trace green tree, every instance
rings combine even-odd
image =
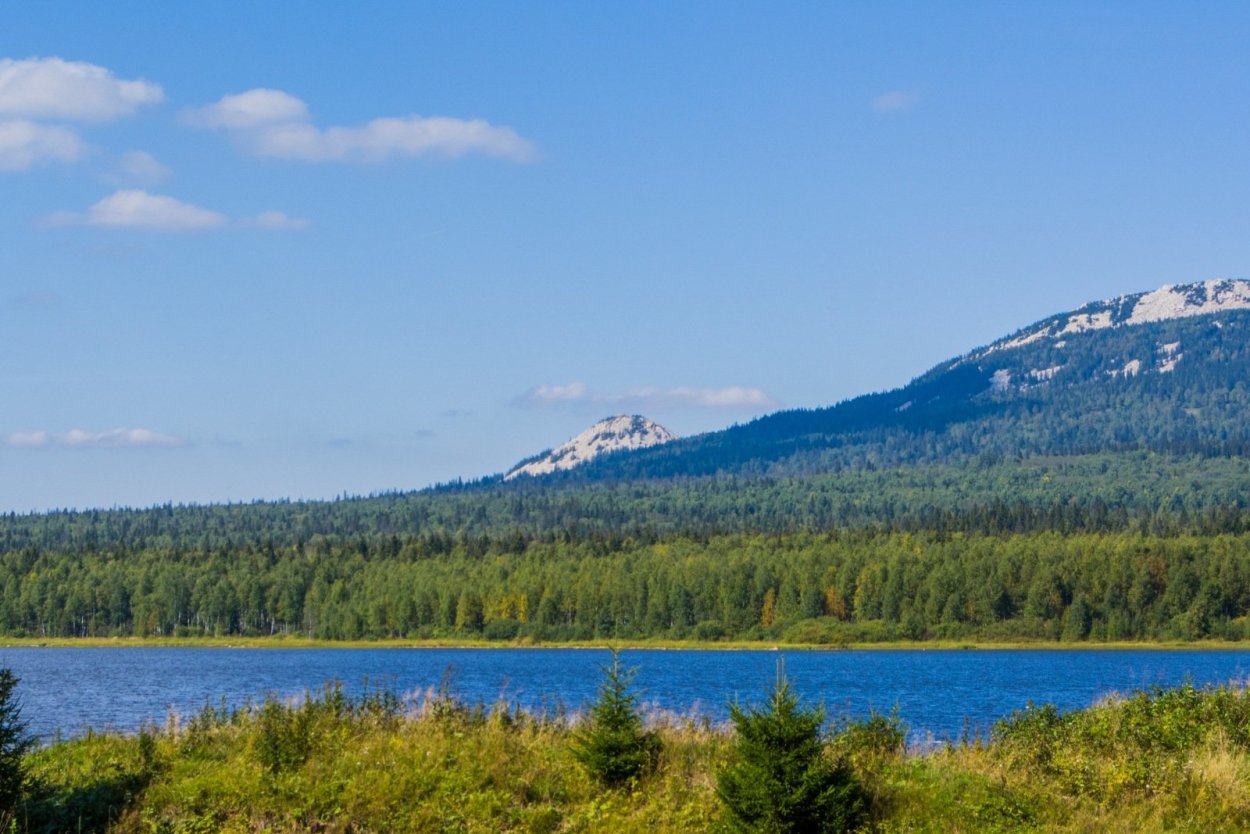
[[[28,734],[26,722],[21,719],[21,705],[15,691],[19,679],[9,668],[0,668],[0,815],[11,813],[21,798],[25,774],[23,759],[34,743],[34,739]]]
[[[637,696],[629,690],[635,670],[622,670],[618,650],[612,649],[612,665],[603,667],[604,677],[596,703],[592,707],[589,721],[574,735],[573,754],[592,777],[607,787],[618,787],[638,778],[653,766],[658,758],[661,744],[656,733],[645,731],[637,706]]]
[[[778,663],[778,678],[765,707],[756,709],[730,704],[730,715],[737,734],[729,764],[719,773],[716,792],[725,809],[727,828],[735,833],[784,834],[803,832],[843,832],[852,830],[864,812],[864,793],[848,765],[833,760],[826,751],[821,732],[824,716],[821,708],[803,709]]]

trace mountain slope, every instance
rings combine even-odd
[[[1044,319],[996,342],[940,364],[902,388],[858,397],[827,408],[783,411],[738,426],[598,461],[576,471],[550,476],[562,480],[620,480],[718,475],[803,475],[990,455],[1066,455],[1143,449],[1175,454],[1246,455],[1250,450],[1250,281],[1214,281],[1172,286],[1095,303]]]

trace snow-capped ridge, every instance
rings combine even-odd
[[[601,455],[624,450],[639,449],[659,445],[676,439],[676,435],[664,427],[640,415],[620,415],[601,420],[563,445],[517,465],[504,476],[505,481],[524,475],[537,476],[570,469],[588,462]]]

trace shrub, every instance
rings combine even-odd
[[[257,734],[255,740],[255,749],[259,762],[269,774],[274,775],[301,767],[307,759],[311,748],[311,710],[307,704],[300,707],[291,707],[281,702],[273,693],[266,697],[256,716]]]
[[[862,770],[898,757],[905,751],[906,731],[898,717],[897,710],[887,715],[872,711],[867,719],[847,723],[833,740],[832,747],[838,758]]]
[[[521,628],[521,623],[514,619],[493,620],[486,624],[483,631],[483,635],[485,639],[494,641],[499,640],[511,640],[517,637]]]
[[[655,764],[660,750],[660,741],[656,733],[644,731],[642,720],[637,708],[637,696],[629,691],[634,670],[622,670],[618,651],[612,650],[612,664],[604,668],[604,680],[600,687],[598,699],[592,708],[589,722],[574,735],[573,754],[592,777],[607,787],[618,787],[638,778]]]
[[[704,620],[695,625],[691,633],[692,638],[699,641],[717,641],[723,639],[725,635],[724,628],[720,622],[713,620]]]
[[[792,832],[842,832],[851,830],[863,816],[865,801],[863,792],[850,767],[829,757],[822,739],[823,709],[802,709],[779,664],[777,681],[764,708],[758,709],[729,705],[736,736],[730,762],[719,774],[716,791],[727,813],[726,824],[730,831],[781,834]]]

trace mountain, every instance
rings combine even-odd
[[[561,446],[520,462],[503,477],[505,481],[524,476],[539,476],[580,466],[602,455],[623,451],[652,447],[672,441],[677,437],[664,427],[640,415],[621,415],[607,418],[599,421]]]
[[[864,395],[824,408],[781,411],[741,425],[595,461],[577,470],[547,476],[562,481],[610,481],[719,475],[796,476],[983,457],[1084,454],[1141,450],[1171,454],[1250,455],[1250,282],[1237,279],[1176,285],[1102,301],[1048,317],[988,345],[942,363],[899,389]]]

